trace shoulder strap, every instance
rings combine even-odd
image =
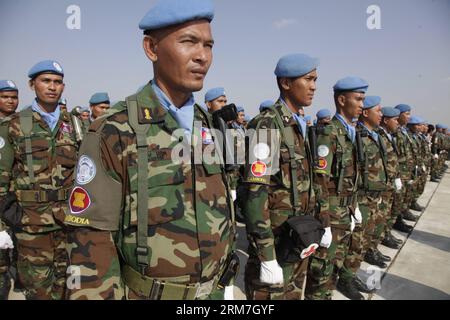
[[[28,174],[30,179],[30,184],[32,185],[36,183],[33,167],[32,149],[31,138],[31,134],[33,126],[32,120],[33,114],[31,108],[27,108],[19,114],[20,118],[20,122],[21,128],[25,138],[25,149],[27,165]]]
[[[137,137],[138,165],[138,184],[137,203],[138,201],[137,216],[138,221],[137,228],[137,247],[136,251],[138,262],[141,268],[141,272],[143,275],[148,264],[148,258],[149,250],[147,242],[148,234],[148,154],[147,133],[150,128],[150,124],[143,125],[139,123],[138,116],[138,105],[137,96],[133,95],[126,99],[127,109],[128,107],[129,123],[135,132]]]

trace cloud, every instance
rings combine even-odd
[[[284,18],[282,19],[281,19],[274,21],[273,26],[277,29],[279,30],[287,27],[298,23],[299,22],[295,19],[290,19]]]

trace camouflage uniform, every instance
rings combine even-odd
[[[379,128],[378,133],[380,138],[383,142],[386,147],[386,171],[388,179],[387,187],[386,191],[382,193],[382,202],[380,208],[386,220],[386,224],[380,234],[378,234],[380,231],[377,226],[377,236],[382,238],[392,230],[392,227],[396,220],[398,212],[394,212],[392,208],[394,197],[395,195],[400,193],[402,191],[396,191],[394,183],[397,178],[400,178],[398,158],[398,151],[393,137],[386,132],[384,128]]]
[[[417,133],[413,133],[412,131],[408,130],[408,134],[411,142],[411,145],[414,162],[413,169],[413,173],[414,183],[410,186],[408,196],[408,210],[413,202],[420,197],[419,190],[420,184],[423,178],[423,175],[427,172],[424,170],[425,164],[425,159],[426,155],[424,154],[420,139]]]
[[[356,156],[356,147],[348,135],[344,126],[335,115],[329,125],[325,126],[322,131],[318,133],[318,146],[325,151],[322,155],[328,154],[320,158],[319,163],[315,170],[315,182],[319,198],[319,216],[326,227],[330,226],[333,237],[332,243],[329,249],[321,247],[311,259],[308,274],[306,292],[306,299],[332,299],[332,289],[335,289],[338,274],[344,278],[352,278],[353,274],[349,266],[344,265],[349,247],[351,235],[351,215],[354,211],[355,199],[354,195],[357,191],[359,178],[358,174]]]
[[[431,160],[432,158],[430,146],[425,136],[420,132],[417,137],[419,143],[420,151],[420,155],[422,159],[422,168],[417,189],[417,192],[413,200],[414,202],[418,200],[423,193],[425,189],[426,184],[428,177],[428,173],[430,172]]]
[[[116,105],[113,113],[93,123],[81,146],[76,185],[70,199],[70,210],[65,220],[68,225],[75,226],[69,236],[69,251],[72,270],[79,270],[81,277],[80,287],[70,286],[70,299],[159,299],[182,300],[223,298],[223,290],[218,290],[217,283],[226,265],[226,261],[233,248],[235,238],[233,220],[233,214],[227,180],[222,166],[218,162],[208,163],[204,158],[198,163],[189,163],[195,151],[208,152],[217,155],[216,146],[210,135],[211,121],[207,113],[195,104],[194,121],[202,125],[194,134],[198,141],[194,147],[189,146],[182,151],[177,149],[186,138],[182,129],[173,117],[160,103],[151,85],[146,85],[139,93]],[[187,159],[178,162],[171,157],[182,153]]]
[[[0,208],[4,208],[6,199],[15,195],[17,204],[23,211],[20,224],[17,228],[18,271],[20,281],[26,290],[26,298],[31,299],[60,299],[64,297],[67,262],[66,243],[66,236],[63,225],[66,201],[73,185],[73,174],[76,161],[78,147],[74,135],[70,115],[65,112],[61,112],[60,118],[54,130],[50,130],[47,124],[38,113],[28,108],[23,111],[12,116],[9,122],[2,124],[2,130],[6,131],[6,145],[2,152],[0,164]],[[31,162],[34,170],[29,171]],[[10,192],[11,184],[14,192]]]
[[[298,300],[302,299],[303,289],[309,259],[306,258],[295,263],[278,262],[283,269],[284,284],[279,293],[274,291],[270,286],[257,286],[260,274],[261,261],[271,261],[276,259],[275,245],[278,243],[283,224],[291,217],[305,215],[312,215],[315,204],[315,198],[312,182],[312,159],[308,138],[305,139],[297,121],[283,101],[279,100],[272,109],[267,109],[250,122],[249,130],[255,130],[250,145],[247,149],[247,166],[245,172],[244,182],[247,194],[247,199],[244,206],[244,212],[249,243],[249,258],[246,266],[245,275],[246,294],[249,300],[271,299]],[[253,148],[257,147],[256,138],[268,131],[277,133],[275,137],[269,134],[267,144],[272,153],[269,160],[257,158],[251,163],[250,157],[255,153]],[[294,168],[291,159],[296,163]],[[292,189],[295,184],[296,190]]]
[[[351,243],[349,251],[344,264],[355,273],[358,271],[365,254],[368,250],[375,251],[380,241],[380,236],[385,225],[386,221],[385,212],[381,210],[382,198],[382,194],[386,191],[387,185],[386,162],[386,147],[383,141],[379,137],[375,141],[375,137],[359,122],[356,129],[361,137],[364,155],[364,162],[359,163],[360,167],[361,183],[358,194],[358,204],[363,217],[362,224],[355,227],[351,236]]]

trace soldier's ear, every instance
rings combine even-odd
[[[288,91],[290,90],[291,86],[291,80],[287,78],[280,78],[280,85],[283,90]]]
[[[340,94],[337,98],[337,100],[338,104],[341,108],[345,106],[346,100],[346,96],[344,94]]]
[[[34,79],[30,79],[32,80],[29,80],[29,86],[31,90],[35,90],[34,89],[35,82]]]
[[[153,63],[157,62],[158,58],[157,52],[158,44],[156,37],[146,35],[143,40],[143,45],[144,51],[146,55]]]

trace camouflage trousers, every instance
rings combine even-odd
[[[431,167],[431,173],[430,173],[432,178],[434,178],[438,176],[440,172],[439,167],[439,160],[433,157]]]
[[[394,215],[392,209],[394,198],[397,193],[393,190],[391,191],[387,191],[382,193],[381,197],[382,201],[380,205],[380,210],[384,217],[384,224],[376,229],[376,236],[378,240],[377,247],[381,240],[385,237],[386,233],[391,231],[392,227],[396,220],[397,216]]]
[[[350,224],[343,224],[341,225],[332,225],[331,228],[333,238],[330,248],[326,248],[320,247],[313,256],[310,257],[310,263],[308,269],[305,294],[305,298],[309,300],[331,300],[332,296],[332,292],[336,287],[338,277],[345,278],[349,278],[353,277],[353,274],[344,263],[346,259],[348,252],[351,236]]]
[[[413,198],[413,202],[417,201],[422,195],[424,192],[428,177],[428,172],[423,172],[418,180],[416,189],[414,191]]]
[[[66,232],[62,230],[58,230],[42,234],[31,234],[19,231],[16,235],[18,241],[17,245],[18,255],[18,259],[17,263],[19,278],[25,289],[25,295],[28,300],[60,300],[65,298],[66,278],[66,272],[68,264],[68,257],[66,247],[67,241]]]
[[[285,279],[284,285],[276,288],[262,285],[259,284],[260,272],[260,260],[254,252],[254,248],[249,248],[249,258],[246,265],[245,272],[245,287],[246,295],[248,300],[302,300],[303,296],[304,285],[306,278],[309,258],[303,260],[297,263],[289,264],[282,266],[284,281]]]
[[[379,242],[377,230],[385,225],[385,218],[383,213],[380,209],[381,200],[382,200],[380,195],[371,195],[365,194],[358,197],[358,202],[362,217],[362,224],[356,225],[351,235],[349,250],[344,263],[346,270],[351,270],[354,275],[359,269],[366,253],[368,249],[375,250]],[[378,235],[382,235],[380,231]]]
[[[0,300],[7,300],[11,286],[11,281],[9,273],[9,250],[0,250]]]

